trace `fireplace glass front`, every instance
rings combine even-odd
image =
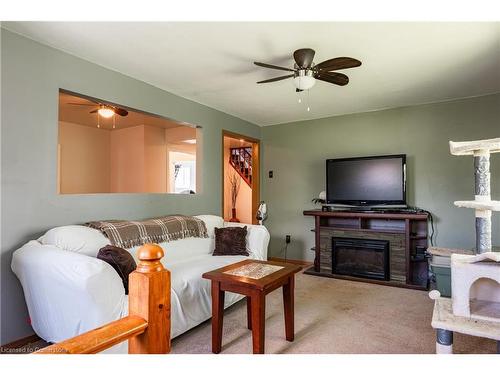
[[[348,238],[332,237],[332,273],[337,274],[383,280],[389,280],[389,241],[385,240],[379,240],[352,238]]]

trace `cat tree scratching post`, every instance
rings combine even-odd
[[[475,201],[458,201],[454,202],[456,206],[475,209],[476,223],[476,253],[490,252],[492,248],[491,235],[491,217],[492,211],[500,211],[500,201],[492,201],[490,194],[490,153],[500,152],[500,138],[465,142],[454,142],[450,141],[450,152],[454,155],[474,155],[475,183]]]
[[[490,166],[489,159],[491,153],[500,152],[500,138],[466,142],[450,142],[450,152],[454,155],[474,155],[475,183],[475,199],[471,201],[455,201],[455,206],[475,209],[476,223],[476,255],[460,255],[450,251],[451,257],[452,298],[442,298],[437,290],[432,291],[428,294],[435,302],[432,323],[432,327],[436,329],[437,336],[436,353],[452,353],[453,337],[453,332],[458,332],[470,335],[489,338],[497,341],[497,351],[500,351],[500,253],[492,252],[491,227],[491,219],[492,211],[500,211],[500,201],[491,201],[490,190]]]

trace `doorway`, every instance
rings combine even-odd
[[[231,221],[249,224],[257,224],[256,214],[260,203],[260,140],[243,135],[223,130],[222,136],[222,215],[225,221]]]

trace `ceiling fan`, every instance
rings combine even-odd
[[[274,82],[293,77],[295,87],[297,92],[309,89],[313,87],[317,80],[323,81],[341,86],[347,85],[350,79],[344,74],[333,71],[344,69],[357,67],[361,65],[360,61],[356,59],[348,57],[339,57],[330,59],[314,65],[313,60],[315,53],[313,49],[307,48],[303,48],[295,51],[293,55],[295,62],[294,69],[258,62],[254,62],[255,65],[267,68],[292,72],[292,74],[273,78],[257,82],[257,84]]]
[[[128,111],[122,108],[105,104],[95,103],[91,104],[83,103],[67,103],[71,105],[92,106],[96,106],[98,107],[88,113],[97,113],[101,116],[105,118],[110,118],[116,114],[122,116],[126,116],[128,115]]]

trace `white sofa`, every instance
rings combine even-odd
[[[122,317],[128,315],[128,297],[125,293],[121,279],[110,265],[96,257],[100,248],[111,242],[99,231],[85,226],[73,225],[54,228],[50,230],[37,240],[33,240],[14,252],[11,266],[22,285],[33,328],[37,335],[49,342],[58,342],[80,334]],[[211,317],[211,307],[210,282],[201,277],[202,273],[248,258],[244,256],[211,256],[215,246],[214,227],[244,225],[225,222],[221,217],[210,215],[198,215],[206,224],[209,238],[187,238],[175,241],[160,243],[166,253],[161,263],[171,272],[171,334],[173,338],[192,328]],[[267,249],[269,241],[269,234],[266,228],[262,226],[244,224],[248,227],[247,246],[251,258],[263,260],[267,259]],[[242,299],[241,295],[226,293],[225,308]],[[112,348],[107,351],[123,353],[128,350],[125,342]],[[137,262],[136,247],[129,250]]]

